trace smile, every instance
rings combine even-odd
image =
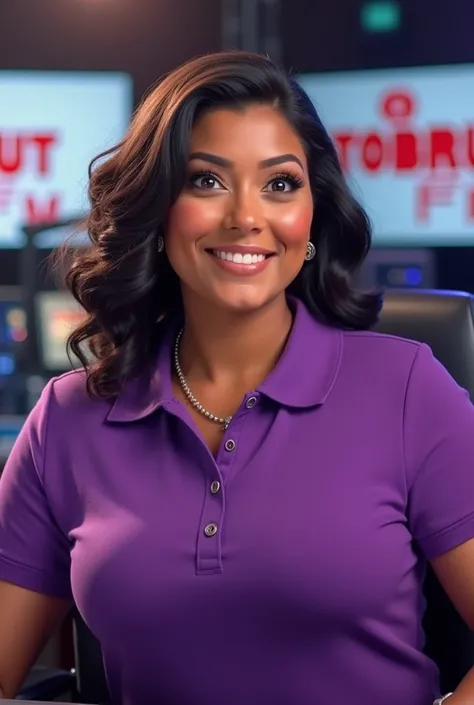
[[[254,264],[264,261],[268,255],[262,254],[241,253],[239,252],[235,253],[222,251],[218,250],[212,250],[212,254],[216,257],[229,262],[233,262],[237,264],[247,264],[245,265]]]
[[[268,265],[274,255],[273,253],[253,252],[247,252],[243,251],[235,252],[231,252],[224,250],[211,249],[206,251],[218,267],[229,273],[236,275],[253,275],[262,272]]]

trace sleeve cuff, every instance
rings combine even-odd
[[[40,570],[34,567],[23,565],[10,560],[4,556],[0,556],[0,579],[26,589],[53,597],[64,599],[72,599],[72,594],[69,576],[66,578],[62,575],[55,574]]]
[[[471,539],[474,538],[474,513],[468,516],[464,519],[438,533],[434,534],[422,539],[418,540],[419,545],[423,553],[428,560],[433,559],[453,549]]]

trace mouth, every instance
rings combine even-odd
[[[209,249],[205,251],[221,269],[235,275],[251,275],[259,273],[265,269],[269,263],[276,255],[276,253],[262,250],[258,251],[232,251],[216,249]]]
[[[252,265],[262,262],[271,257],[275,256],[275,253],[265,252],[231,252],[223,250],[211,249],[213,250],[207,250],[207,252],[218,259],[236,264]]]

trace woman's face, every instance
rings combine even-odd
[[[252,106],[243,110],[221,109],[206,113],[195,126],[192,133],[186,185],[169,213],[165,237],[165,246],[170,263],[181,280],[184,301],[186,305],[197,297],[234,312],[255,310],[278,298],[297,275],[303,265],[313,214],[313,204],[304,149],[299,138],[285,118],[270,106]]]

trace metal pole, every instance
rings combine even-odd
[[[276,63],[281,63],[282,59],[281,22],[282,4],[282,0],[261,0],[262,4],[262,14],[261,51],[270,56]]]
[[[241,42],[240,31],[241,27],[240,16],[240,5],[239,0],[221,0],[221,46],[222,50],[237,49],[241,48]]]
[[[282,0],[221,0],[221,44],[223,49],[239,49],[254,52],[264,52],[277,62],[281,62],[281,22]]]
[[[260,4],[259,0],[241,0],[240,26],[241,32],[241,48],[246,51],[253,52],[258,52],[260,49],[259,17],[260,11]]]

